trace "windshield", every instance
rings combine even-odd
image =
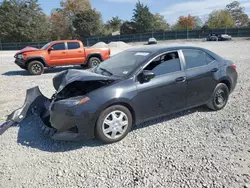
[[[47,49],[50,44],[52,43],[50,42],[46,44],[40,49],[43,50]]]
[[[100,65],[93,69],[93,72],[104,75],[111,76],[124,77],[128,75],[136,69],[143,61],[147,59],[147,58],[150,54],[149,52],[129,51],[123,51],[113,56],[100,64]]]

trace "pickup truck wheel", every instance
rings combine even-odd
[[[27,69],[30,74],[33,75],[39,75],[43,74],[44,70],[44,65],[39,61],[31,61],[28,65],[28,69]]]
[[[88,62],[88,66],[89,68],[93,68],[97,66],[101,63],[101,60],[99,58],[95,57],[91,57]]]

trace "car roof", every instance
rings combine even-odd
[[[189,49],[200,50],[207,51],[209,50],[200,47],[192,46],[174,46],[160,45],[157,45],[153,46],[144,46],[129,48],[128,51],[140,52],[144,52],[155,53],[163,51],[169,51],[183,49]]]
[[[135,47],[127,49],[127,51],[142,52],[147,52],[151,54],[151,56],[153,56],[164,52],[178,50],[182,49],[201,50],[207,53],[213,57],[218,61],[222,61],[223,59],[222,57],[215,53],[207,49],[201,47],[193,46],[176,46],[158,45],[150,45],[146,46],[143,46]]]
[[[78,40],[56,40],[51,42],[53,42],[53,43],[66,42],[81,42]]]

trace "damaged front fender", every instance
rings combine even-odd
[[[26,91],[26,98],[24,103],[22,107],[14,111],[9,115],[7,117],[6,122],[0,125],[0,135],[1,135],[9,128],[14,126],[18,126],[23,120],[31,115],[35,115],[42,116],[48,111],[48,106],[50,105],[51,101],[51,100],[45,97],[41,92],[38,86],[37,87],[31,88]]]

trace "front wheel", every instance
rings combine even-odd
[[[126,107],[119,105],[116,105],[109,107],[102,112],[98,119],[96,126],[96,134],[97,138],[103,142],[108,144],[120,141],[121,140],[125,137],[131,129],[132,125],[132,117],[131,113]]]
[[[219,110],[223,109],[226,105],[228,101],[229,95],[229,90],[227,86],[223,83],[219,83],[216,87],[210,100],[207,105],[207,107],[211,109],[212,110],[218,111]]]
[[[28,72],[32,75],[39,75],[43,74],[44,70],[44,65],[39,61],[33,61],[28,64],[28,69],[27,67]]]

